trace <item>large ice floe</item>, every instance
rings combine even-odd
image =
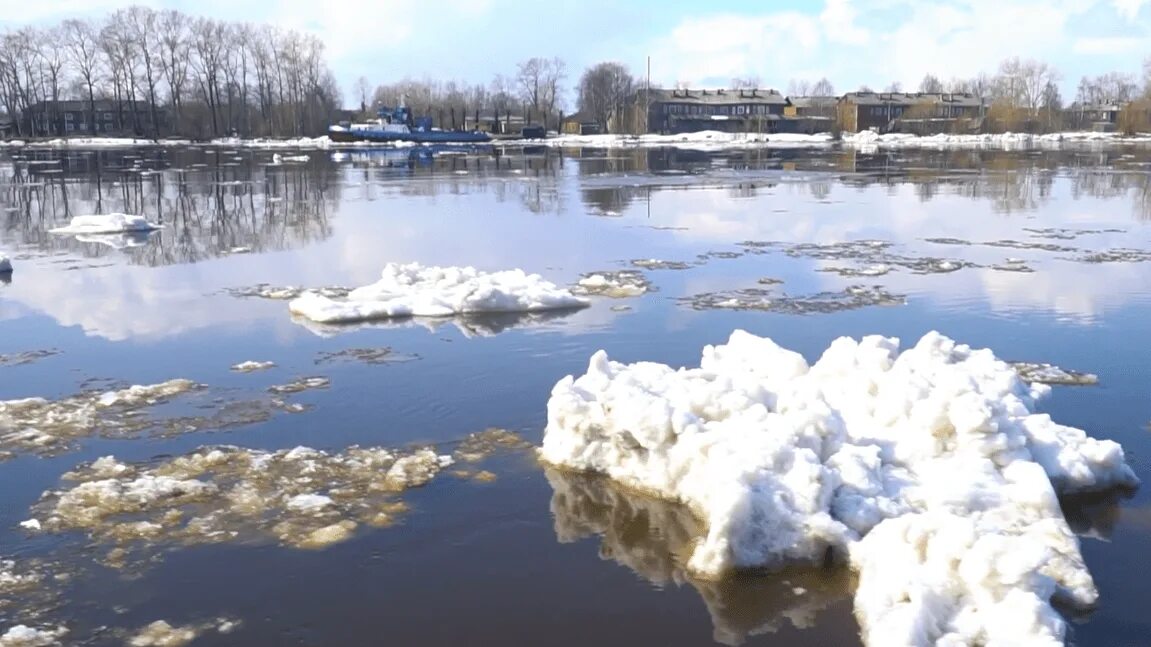
[[[112,213],[101,215],[87,215],[73,217],[68,226],[51,229],[50,233],[67,235],[82,234],[107,234],[131,232],[146,232],[160,229],[159,225],[150,222],[143,216],[120,213]]]
[[[562,379],[552,390],[541,458],[556,466],[605,474],[627,487],[686,504],[708,529],[693,549],[686,568],[697,577],[719,577],[732,570],[845,560],[860,574],[854,602],[865,640],[869,645],[1048,645],[1061,643],[1067,629],[1052,600],[1083,608],[1095,604],[1098,594],[1055,495],[1137,486],[1138,482],[1118,443],[1094,438],[1033,411],[1035,400],[1051,391],[1046,385],[1027,385],[989,350],[974,350],[933,332],[902,352],[896,338],[836,339],[815,364],[765,338],[735,330],[726,344],[704,347],[700,368],[676,369],[657,363],[615,364],[602,350],[592,356],[586,375]]]
[[[587,307],[589,303],[535,274],[530,274],[518,269],[488,273],[469,267],[445,267],[390,263],[384,267],[379,282],[352,290],[345,299],[335,299],[316,293],[306,292],[288,304],[292,313],[320,323],[345,323],[411,316],[441,317],[461,314],[531,312]]]

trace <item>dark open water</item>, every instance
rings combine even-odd
[[[10,253],[17,270],[0,290],[0,354],[52,349],[56,354],[27,364],[0,366],[0,399],[67,396],[94,377],[144,385],[182,376],[209,385],[201,404],[245,400],[299,376],[325,376],[332,386],[293,396],[313,409],[220,430],[82,438],[45,452],[12,446],[0,469],[0,557],[54,565],[72,575],[0,603],[0,633],[15,623],[69,626],[68,643],[113,644],[156,619],[181,626],[227,616],[243,623],[229,635],[206,630],[196,645],[703,644],[858,644],[848,581],[842,573],[795,573],[693,584],[675,562],[696,526],[676,507],[619,493],[606,484],[542,471],[525,451],[499,452],[484,465],[499,477],[491,484],[443,476],[402,496],[411,509],[393,528],[359,529],[351,540],[315,552],[259,541],[130,547],[129,567],[107,567],[108,545],[79,533],[28,533],[17,526],[44,491],[59,487],[62,473],[105,454],[130,462],[155,461],[218,443],[273,450],[305,445],[337,452],[353,444],[393,447],[432,443],[444,447],[486,427],[506,428],[539,443],[550,387],[603,347],[617,360],[696,365],[702,345],[724,341],[735,327],[769,336],[813,360],[836,336],[880,333],[913,341],[932,328],[1008,359],[1043,361],[1100,375],[1098,387],[1058,387],[1044,406],[1056,419],[1122,442],[1141,479],[1150,480],[1151,362],[1151,174],[1151,151],[1116,148],[1057,152],[854,152],[527,151],[499,156],[308,152],[309,162],[271,165],[271,152],[190,149],[16,154],[0,165],[0,249]],[[292,321],[285,301],[234,297],[225,290],[259,285],[365,285],[390,261],[526,269],[568,285],[586,271],[622,269],[630,259],[688,262],[689,268],[644,270],[656,290],[636,299],[597,298],[590,309],[559,317],[320,330]],[[1147,487],[1127,501],[1067,502],[1102,597],[1100,608],[1074,625],[1073,642],[1082,645],[1147,645],[1150,584],[1142,565],[1151,550],[1151,511]],[[114,211],[141,212],[165,227],[148,238],[83,241],[45,233],[74,215]],[[786,313],[708,308],[767,277],[790,308]],[[883,253],[901,260],[880,276],[843,276],[820,268],[873,268],[885,260],[835,248],[792,247],[865,239],[890,242]],[[381,346],[414,358],[402,363],[323,362],[320,353]],[[841,290],[850,285],[878,286],[905,305],[846,308]],[[277,368],[245,375],[228,370],[242,360],[274,360]],[[947,260],[965,266],[953,272],[931,271]],[[1091,253],[1127,249],[1097,263]]]

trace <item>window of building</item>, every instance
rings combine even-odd
[[[69,122],[73,121],[74,115],[70,112],[64,114],[66,120],[64,121]]]
[[[69,123],[66,123],[66,131],[68,132],[72,132],[74,128],[73,124],[71,122],[67,122]]]
[[[114,115],[110,112],[104,112],[103,115],[104,120],[108,121],[112,120],[113,116]]]

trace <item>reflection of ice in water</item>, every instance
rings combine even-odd
[[[326,324],[315,322],[305,317],[293,315],[291,320],[318,336],[329,337],[345,333],[367,329],[389,329],[418,327],[434,333],[446,326],[453,326],[467,338],[484,337],[491,337],[510,330],[535,327],[555,323],[578,312],[571,310],[558,310],[529,313],[497,313],[450,317],[407,317],[346,324]]]
[[[75,239],[80,242],[102,245],[119,250],[140,247],[146,245],[154,231],[143,231],[139,232],[116,233],[110,234],[98,234],[76,235]]]
[[[657,586],[689,584],[699,592],[712,618],[715,641],[738,646],[750,636],[774,632],[789,623],[800,629],[813,626],[817,614],[834,603],[850,599],[850,574],[844,569],[795,569],[772,574],[739,573],[717,581],[700,580],[689,575],[683,566],[690,557],[695,544],[706,532],[704,525],[684,506],[628,492],[605,478],[548,468],[546,476],[553,490],[551,505],[557,539],[562,543],[575,542],[594,535],[601,538],[600,556],[623,565]]]

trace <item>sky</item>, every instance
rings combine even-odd
[[[1151,54],[1151,0],[777,0],[548,0],[441,0],[431,3],[394,0],[264,0],[258,3],[227,0],[144,0],[138,3],[230,20],[269,23],[316,33],[326,44],[328,60],[350,102],[356,80],[365,76],[372,86],[411,77],[488,83],[495,74],[513,75],[517,62],[534,56],[559,57],[567,63],[569,88],[587,66],[606,60],[621,61],[642,77],[650,55],[652,84],[688,83],[694,87],[725,87],[735,77],[759,77],[763,86],[786,90],[789,80],[829,78],[840,93],[866,84],[878,90],[895,81],[912,90],[928,72],[944,79],[994,71],[1001,60],[1013,56],[1042,59],[1061,70],[1064,100],[1072,100],[1080,77],[1111,71],[1139,74],[1143,58]],[[99,16],[126,4],[112,0],[0,0],[0,27],[53,23],[66,17]]]

